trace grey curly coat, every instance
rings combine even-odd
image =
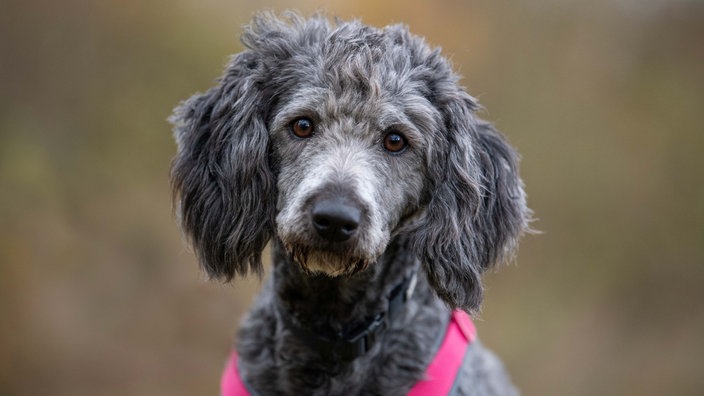
[[[306,19],[292,12],[280,17],[265,13],[257,15],[241,36],[246,49],[233,57],[215,87],[180,104],[171,119],[178,148],[171,175],[179,220],[203,268],[212,277],[226,280],[262,271],[261,253],[271,240],[273,272],[240,328],[237,347],[241,375],[254,392],[261,395],[404,395],[421,379],[454,308],[476,313],[482,299],[481,273],[511,256],[530,216],[518,171],[518,156],[491,124],[475,118],[478,102],[458,85],[458,77],[440,53],[399,24],[378,29],[353,21],[331,23],[321,14]],[[417,280],[411,295],[364,355],[344,360],[333,350],[321,350],[300,337],[300,328],[314,334],[341,334],[388,309],[391,290],[414,276]],[[463,395],[509,395],[517,393],[496,357],[477,341],[471,344],[452,392]]]

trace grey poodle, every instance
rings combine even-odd
[[[212,277],[230,281],[236,276],[262,273],[261,254],[271,241],[273,271],[239,330],[235,361],[238,376],[250,395],[405,395],[429,377],[427,369],[435,359],[455,312],[477,313],[482,299],[481,273],[512,256],[520,235],[527,229],[530,216],[518,170],[518,156],[492,125],[475,117],[478,102],[461,87],[447,60],[400,24],[379,29],[355,21],[331,23],[321,14],[308,19],[292,13],[279,17],[267,13],[256,15],[241,37],[246,49],[232,57],[216,86],[183,102],[171,117],[178,149],[171,176],[179,220],[204,270]],[[477,341],[469,339],[456,375],[452,375],[451,393],[462,395],[509,395],[517,393],[497,358]]]

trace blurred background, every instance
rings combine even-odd
[[[166,118],[180,100],[211,87],[230,54],[240,51],[239,33],[256,9],[297,9],[306,14],[323,7],[331,16],[354,17],[376,26],[404,22],[451,58],[465,85],[487,107],[482,116],[496,123],[523,155],[522,173],[541,234],[524,238],[516,263],[487,276],[488,293],[478,326],[481,338],[502,358],[525,395],[704,395],[704,13],[704,2],[679,0],[550,1],[498,0],[489,2],[443,1],[264,1],[262,5],[242,0],[160,1],[10,0],[3,2],[0,24],[0,395],[216,395],[220,373],[238,323],[260,284],[256,278],[227,285],[207,282],[180,236],[171,209],[168,174],[175,147]]]

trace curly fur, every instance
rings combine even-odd
[[[207,274],[226,280],[262,271],[261,254],[267,242],[273,241],[273,273],[241,327],[238,347],[242,376],[260,394],[322,395],[341,394],[405,394],[422,375],[433,354],[436,334],[442,333],[450,308],[476,312],[482,299],[481,273],[510,256],[530,218],[518,170],[518,155],[492,126],[473,115],[480,105],[457,84],[459,79],[443,56],[399,24],[378,30],[355,21],[332,24],[321,14],[306,19],[292,12],[280,18],[266,13],[257,15],[241,36],[246,49],[232,58],[216,86],[182,103],[171,118],[179,151],[172,166],[172,184],[181,224]],[[311,349],[286,327],[280,315],[289,315],[298,325],[320,332],[339,332],[387,308],[386,296],[401,279],[418,270],[419,280],[412,298],[368,353],[350,362]],[[459,394],[487,395],[515,393],[498,360],[478,342],[472,345],[455,390]],[[358,232],[346,243],[331,243],[318,237],[310,223],[310,209],[320,197],[335,197],[351,202],[362,214]],[[290,122],[304,115],[317,125],[313,137],[304,140],[291,135]],[[383,135],[396,130],[408,140],[408,148],[397,155],[382,149]]]

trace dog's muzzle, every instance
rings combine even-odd
[[[285,248],[293,260],[305,270],[314,273],[322,273],[332,276],[351,275],[364,270],[375,260],[383,250],[371,213],[370,203],[349,184],[335,183],[325,183],[305,197],[293,201],[297,204],[284,210],[285,215],[279,217],[280,236]]]

